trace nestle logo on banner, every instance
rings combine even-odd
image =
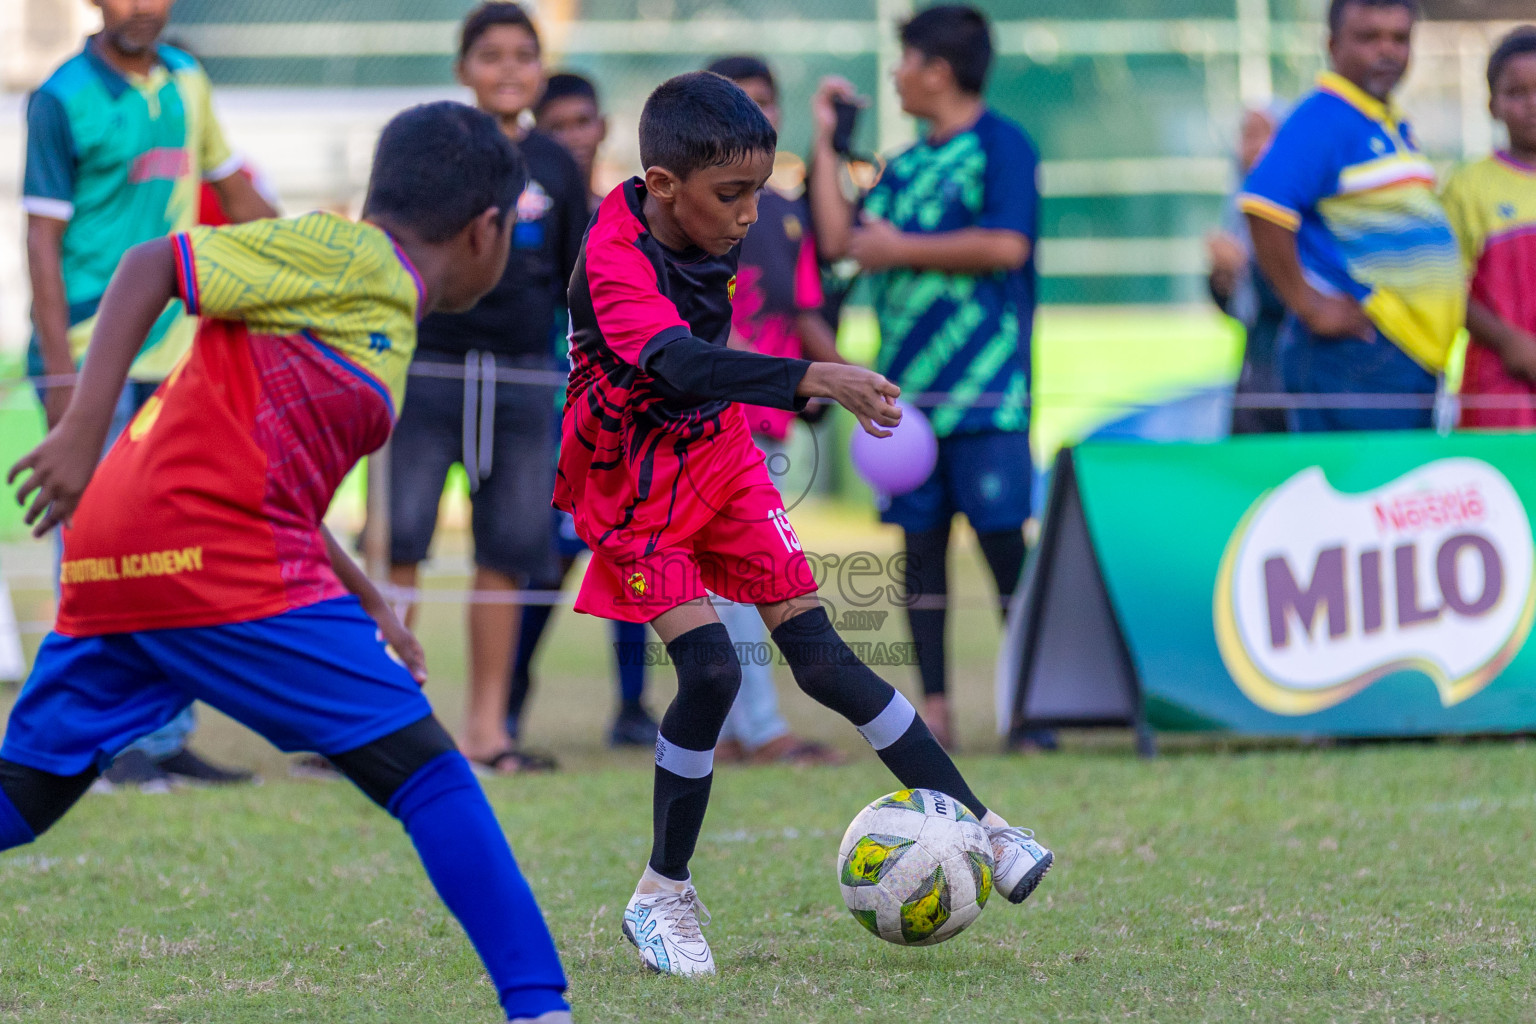
[[[1496,468],[1480,460],[1460,457],[1437,460],[1367,493],[1352,495],[1337,492],[1317,466],[1301,471],[1255,503],[1229,539],[1219,571],[1213,609],[1218,647],[1235,682],[1256,705],[1280,714],[1305,715],[1336,705],[1384,676],[1403,670],[1419,671],[1434,683],[1446,707],[1464,700],[1485,687],[1513,658],[1530,632],[1533,618],[1533,546],[1529,516],[1511,484]]]

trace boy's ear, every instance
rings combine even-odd
[[[651,167],[646,170],[644,179],[648,193],[656,197],[659,201],[670,202],[675,199],[677,188],[682,182],[674,173],[667,169],[660,167]]]
[[[510,227],[510,218],[498,207],[493,206],[486,209],[466,226],[467,239],[473,253],[493,250],[500,240],[503,232]]]
[[[931,57],[925,62],[926,68],[941,78],[943,86],[954,88],[958,88],[958,81],[952,65],[945,57]]]
[[[465,79],[464,70],[464,63],[462,58],[456,58],[453,65],[455,81],[459,84],[467,88],[468,84]]]
[[[609,129],[609,122],[606,115],[599,116],[599,129],[598,142],[600,146],[606,140]]]

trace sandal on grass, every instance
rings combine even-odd
[[[484,776],[494,776],[553,771],[557,769],[558,765],[555,759],[547,755],[524,752],[512,748],[508,748],[488,758],[470,758],[471,764],[477,774]]]
[[[751,754],[751,761],[756,764],[829,765],[843,764],[844,758],[839,751],[818,742],[801,739],[792,735],[787,735],[763,745]]]

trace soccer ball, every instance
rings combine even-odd
[[[987,832],[975,816],[955,799],[931,789],[900,790],[872,802],[855,817],[841,841],[837,866],[842,896],[853,917],[875,936],[898,945],[921,946],[946,941],[976,921],[992,892],[993,856]]]

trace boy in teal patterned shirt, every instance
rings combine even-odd
[[[925,9],[900,28],[904,54],[894,76],[904,111],[927,122],[927,136],[894,158],[865,200],[858,225],[837,181],[837,159],[831,147],[834,97],[851,98],[851,85],[832,78],[823,83],[814,102],[817,124],[811,196],[824,257],[852,256],[869,276],[882,338],[878,368],[927,414],[939,439],[939,460],[930,478],[913,493],[881,499],[882,520],[903,527],[907,557],[908,614],[925,697],[924,717],[945,746],[954,745],[946,693],[944,646],[947,594],[946,558],[952,517],[963,512],[976,532],[1004,608],[1019,580],[1025,555],[1022,527],[1029,514],[1033,476],[1029,445],[1030,338],[1036,300],[1035,245],[1038,235],[1038,155],[1020,127],[988,109],[981,95],[993,52],[984,15],[963,5]],[[943,400],[925,401],[923,393],[945,393]],[[1049,735],[1034,740],[1050,746]]]

